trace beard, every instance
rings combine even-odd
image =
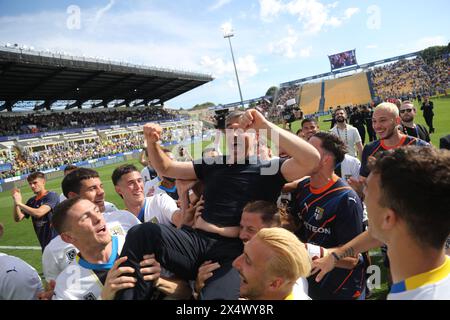
[[[345,122],[345,118],[343,117],[337,117],[336,120],[336,122],[340,123],[344,123]]]

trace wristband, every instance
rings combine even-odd
[[[336,262],[340,260],[339,256],[334,252],[331,253],[331,254],[334,258]]]

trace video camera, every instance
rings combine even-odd
[[[215,123],[215,128],[218,129],[225,129],[225,121],[229,111],[228,109],[221,109],[223,110],[219,110],[215,111],[215,117],[214,115]]]

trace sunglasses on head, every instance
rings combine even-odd
[[[407,109],[401,110],[400,109],[400,113],[402,113],[402,114],[406,112],[410,113],[414,110],[410,108]]]

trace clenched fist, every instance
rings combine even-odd
[[[254,109],[249,109],[241,116],[239,120],[240,124],[240,127],[245,130],[250,129],[260,129],[265,128],[265,123],[266,125],[267,121],[263,115],[258,111]]]
[[[162,129],[160,125],[153,123],[148,123],[144,125],[143,130],[144,136],[148,144],[149,143],[157,143],[160,139],[162,131]]]

